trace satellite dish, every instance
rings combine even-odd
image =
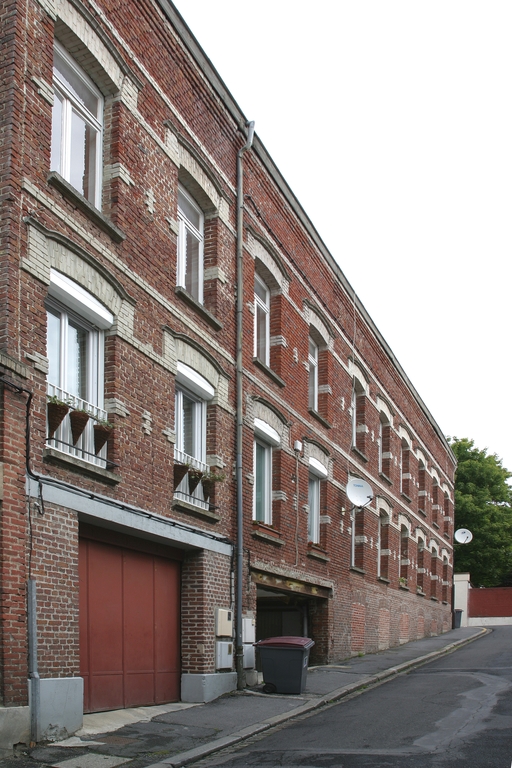
[[[346,490],[347,497],[354,506],[359,507],[364,507],[372,501],[373,497],[373,492],[370,485],[366,481],[359,479],[352,479],[347,483]]]
[[[473,538],[472,532],[465,528],[461,528],[454,533],[454,537],[457,542],[461,544],[465,544],[471,542]]]

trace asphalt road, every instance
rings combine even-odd
[[[478,768],[512,768],[512,626],[494,627],[487,636],[437,661],[371,689],[280,727],[230,750],[194,764],[201,767],[248,768],[253,765],[262,768]]]

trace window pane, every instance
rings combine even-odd
[[[318,356],[318,348],[314,341],[310,338],[309,341],[309,353],[310,357],[316,361]]]
[[[62,140],[63,101],[62,96],[57,92],[54,93],[54,103],[52,111],[52,128],[51,153],[50,170],[56,171],[62,175],[62,163],[61,159],[62,153]]]
[[[99,100],[97,96],[91,88],[86,82],[60,55],[57,50],[55,53],[55,71],[58,79],[65,83],[65,84],[77,101],[81,104],[95,117],[99,118]]]
[[[69,321],[68,328],[68,344],[66,374],[67,382],[65,387],[70,393],[83,399],[87,399],[87,351],[88,331]]]
[[[256,296],[258,296],[267,307],[268,305],[268,291],[265,285],[256,277],[255,280],[254,288]]]
[[[47,314],[47,354],[49,362],[48,382],[56,386],[60,386],[60,361],[61,355],[60,351],[61,333],[61,320],[58,314],[48,311]]]
[[[317,400],[317,368],[310,360],[309,375],[309,408],[316,410],[318,405]]]
[[[314,543],[319,543],[319,506],[320,484],[319,480],[317,478],[310,476],[309,478],[308,495],[309,513],[308,520],[308,540]]]
[[[268,448],[256,442],[256,459],[255,463],[256,467],[255,488],[255,520],[264,522],[265,520],[267,493],[267,476],[266,465]]]
[[[91,203],[95,204],[96,192],[96,162],[98,138],[98,132],[89,125],[86,125],[85,138],[84,172],[83,187],[83,194]]]
[[[197,230],[201,230],[201,215],[197,208],[180,192],[178,192],[178,205],[185,219],[187,219]]]
[[[268,358],[267,351],[267,323],[268,315],[258,303],[256,305],[256,357],[260,360],[266,363]]]
[[[87,123],[74,111],[72,112],[71,127],[70,164],[70,170],[69,181],[72,186],[84,195],[84,181],[86,162],[86,153]]]
[[[191,231],[187,229],[186,234],[186,248],[185,281],[185,288],[195,299],[199,301],[199,277],[200,255],[200,241],[193,235]]]
[[[185,395],[183,393],[183,451],[189,455],[195,457],[195,430],[194,415],[196,403]]]

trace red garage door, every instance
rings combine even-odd
[[[84,680],[84,712],[90,712],[153,704],[179,700],[180,657],[179,644],[179,610],[180,566],[178,562],[145,552],[136,551],[93,540],[81,539],[80,544],[79,564],[80,578],[80,642],[81,674]]]

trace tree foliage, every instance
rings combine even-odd
[[[489,455],[487,451],[476,448],[473,440],[452,438],[450,442],[458,461],[458,466],[455,478],[455,528],[468,528],[473,534],[473,541],[468,544],[455,544],[454,562],[456,572],[469,572],[471,581],[474,586],[492,587],[506,584],[512,572],[512,493],[507,481],[512,475],[509,471],[502,466],[502,462],[496,454]]]

